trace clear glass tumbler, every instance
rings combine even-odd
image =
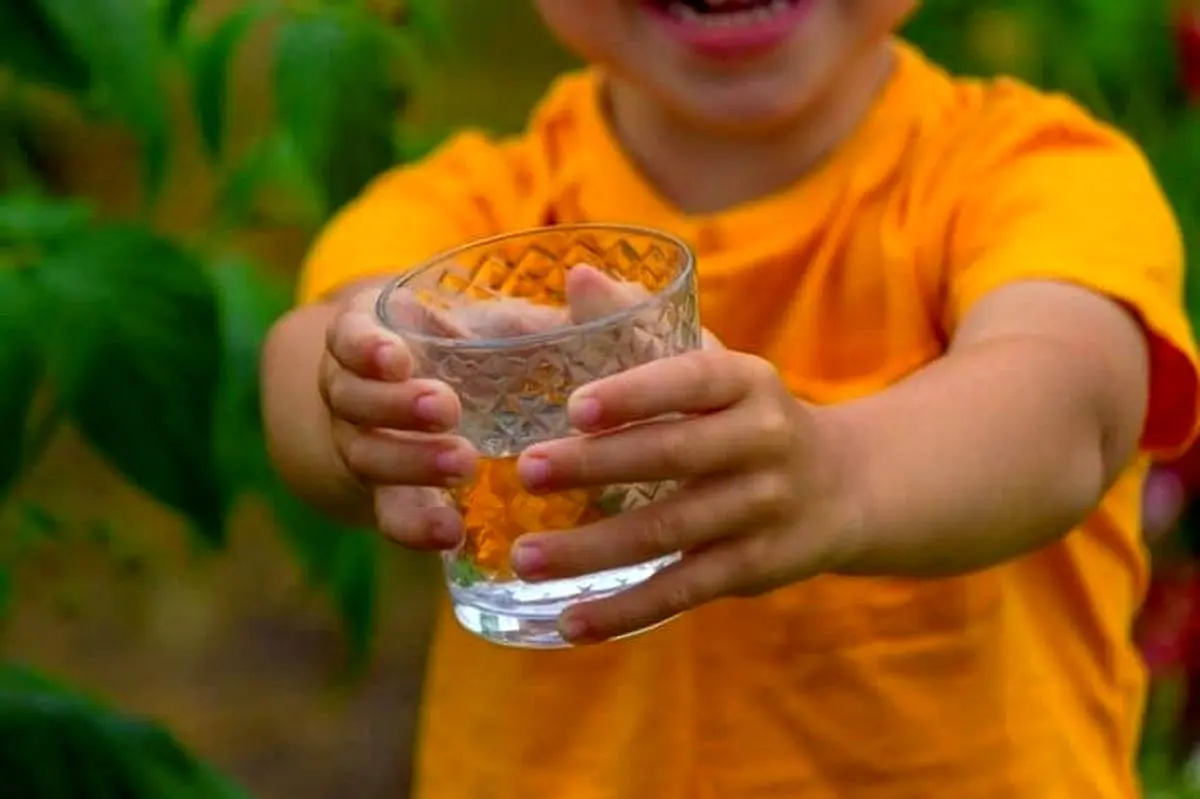
[[[610,595],[643,581],[679,556],[573,579],[531,584],[515,579],[508,560],[513,542],[524,533],[573,529],[654,501],[675,487],[670,483],[627,485],[535,495],[523,491],[516,470],[517,456],[530,444],[571,435],[565,404],[575,388],[655,359],[680,354],[700,347],[694,255],[682,241],[655,230],[613,225],[568,225],[518,232],[472,243],[433,258],[389,284],[378,300],[380,322],[403,337],[413,351],[418,376],[444,381],[456,391],[464,408],[460,433],[481,452],[481,464],[473,480],[446,493],[463,516],[466,532],[463,546],[445,555],[445,568],[457,620],[468,630],[488,640],[509,646],[556,648],[566,645],[555,628],[559,614],[570,604]],[[595,288],[597,275],[570,274],[582,266],[604,274],[600,281],[622,298],[619,306],[578,300],[573,288],[585,281]]]

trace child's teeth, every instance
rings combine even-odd
[[[764,22],[789,9],[789,0],[772,0],[767,4],[753,8],[736,11],[711,11],[706,13],[698,12],[682,2],[671,3],[668,8],[670,14],[681,21],[713,28],[721,28],[756,24]]]

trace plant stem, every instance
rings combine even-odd
[[[31,427],[23,445],[21,470],[26,471],[32,468],[41,458],[49,447],[66,417],[65,407],[55,399],[51,401],[50,406]]]

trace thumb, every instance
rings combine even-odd
[[[612,315],[646,300],[652,295],[640,284],[614,279],[592,266],[581,264],[571,269],[567,275],[565,288],[572,323],[580,324]],[[710,331],[702,330],[702,347],[706,350],[723,350],[723,345]]]
[[[570,269],[566,277],[565,289],[572,324],[581,324],[612,315],[646,300],[652,295],[639,284],[613,279],[596,268],[585,264],[580,264]]]

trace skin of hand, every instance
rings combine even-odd
[[[451,388],[442,382],[415,377],[413,355],[403,338],[381,326],[375,313],[380,290],[374,286],[357,294],[329,324],[325,352],[318,372],[319,392],[329,412],[335,454],[374,508],[374,525],[389,539],[405,547],[422,550],[454,548],[462,538],[462,519],[437,490],[472,477],[478,456],[472,445],[454,433],[461,419],[461,403]],[[621,310],[647,297],[641,287],[615,282],[596,269],[582,265],[572,270],[567,281],[568,309],[552,308],[512,299],[469,305],[453,312],[430,309],[402,290],[390,296],[389,311],[399,323],[449,338],[509,337],[549,330],[569,322],[584,323]]]
[[[468,478],[474,472],[477,454],[469,444],[453,434],[462,413],[459,399],[445,383],[413,377],[413,356],[403,339],[381,326],[374,312],[380,289],[371,288],[355,296],[329,325],[324,355],[318,373],[319,390],[331,419],[331,435],[337,457],[373,505],[375,526],[390,540],[412,549],[444,549],[456,546],[462,536],[461,520],[434,489]]]
[[[678,479],[682,488],[662,501],[571,531],[525,535],[514,544],[512,558],[517,575],[530,582],[570,577],[639,563],[680,551],[684,556],[646,581],[615,596],[574,605],[559,619],[563,636],[579,645],[606,640],[645,628],[719,598],[753,596],[824,573],[925,577],[964,573],[1004,562],[1057,540],[1088,515],[1135,451],[1146,407],[1149,380],[1145,334],[1135,319],[1117,304],[1075,286],[1032,282],[997,291],[962,320],[949,354],[883,393],[839,406],[815,407],[794,398],[773,366],[760,358],[714,347],[649,363],[581,388],[569,400],[570,420],[581,435],[529,447],[518,461],[523,482],[531,492]]]

